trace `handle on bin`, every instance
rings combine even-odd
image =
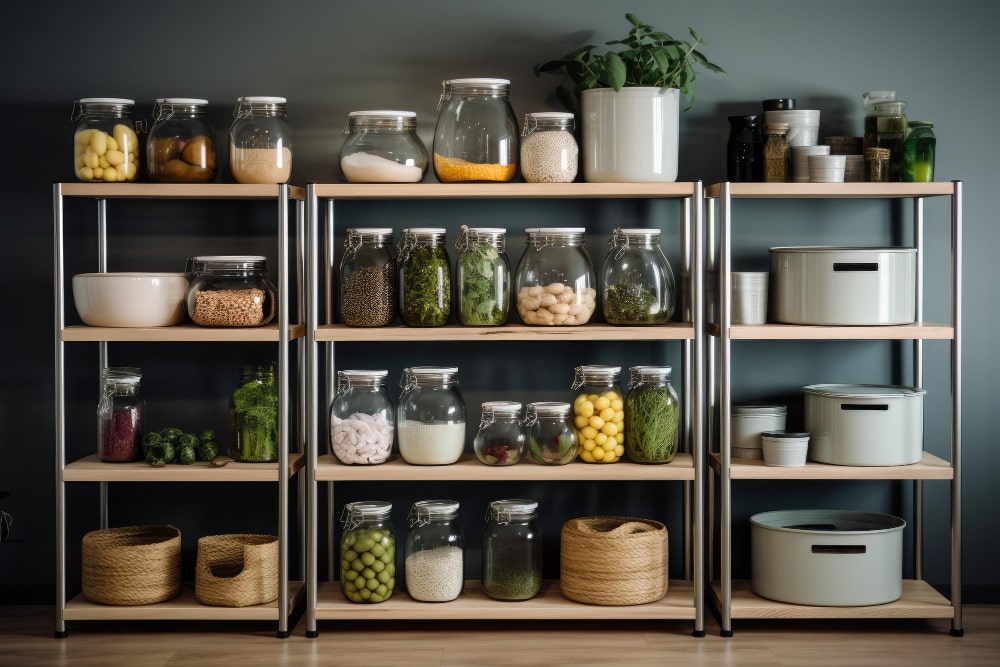
[[[889,404],[861,404],[841,403],[841,410],[856,411],[889,411]]]
[[[848,262],[835,262],[833,265],[834,272],[877,272],[879,269],[879,263]]]
[[[812,545],[812,553],[821,554],[862,554],[866,553],[866,545]]]

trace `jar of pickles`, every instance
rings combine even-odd
[[[233,113],[234,121],[229,131],[230,147],[230,168],[233,178],[237,183],[250,184],[275,184],[286,183],[290,180],[292,164],[292,142],[291,131],[286,118],[286,97],[273,97],[254,96],[239,98]]]
[[[531,599],[540,592],[542,577],[542,535],[537,523],[537,501],[521,499],[494,500],[488,505],[483,543],[482,587],[485,594],[494,599],[508,601],[521,601]]]
[[[671,266],[661,250],[659,229],[615,229],[610,240],[611,247],[604,259],[602,270],[602,308],[605,321],[610,324],[630,325],[666,324],[670,319],[675,309],[676,288]]]
[[[444,326],[448,321],[451,305],[451,266],[445,243],[446,230],[442,228],[412,228],[403,230],[398,253],[400,314],[405,325],[416,327]]]
[[[479,429],[474,440],[474,449],[477,457],[483,464],[502,466],[516,464],[522,459],[526,451],[527,439],[520,421],[521,403],[509,401],[487,401],[482,404],[482,415]]]
[[[574,114],[565,112],[536,112],[526,114],[522,131],[521,150],[521,168],[524,181],[534,183],[560,183],[573,182],[578,172],[578,145],[574,136]]]
[[[526,230],[526,247],[518,265],[515,284],[518,314],[526,325],[554,326],[582,325],[589,322],[596,308],[596,282],[593,266],[585,247],[585,228],[531,228]]]
[[[524,425],[527,431],[528,439],[527,458],[535,463],[549,465],[562,465],[570,463],[578,457],[578,438],[572,424],[572,407],[569,403],[559,402],[534,402],[526,405]]]
[[[192,259],[191,273],[192,279],[185,297],[188,315],[195,324],[208,327],[253,327],[265,325],[272,321],[276,312],[276,289],[268,277],[267,260],[262,256],[197,256]]]
[[[212,129],[206,117],[208,101],[203,99],[183,98],[157,98],[153,112],[154,122],[146,142],[146,156],[147,170],[151,180],[162,182],[209,182],[214,180],[216,175],[216,155]]]
[[[461,456],[465,447],[466,413],[465,404],[458,389],[457,367],[440,367],[418,366],[404,369],[401,385],[403,390],[399,400],[396,423],[400,455],[407,463],[419,465],[445,465],[455,463]]]
[[[396,258],[392,230],[388,228],[352,228],[347,230],[344,253],[339,270],[340,313],[343,324],[355,327],[380,327],[390,325],[395,318],[397,309]]]
[[[97,413],[98,419],[98,453],[101,460],[111,462],[130,462],[141,459],[142,424],[145,404],[142,398],[140,389],[141,373],[140,369],[132,367],[105,367],[101,374],[101,393],[98,403]]]
[[[505,240],[506,230],[502,228],[471,228],[462,224],[462,231],[456,243],[459,253],[457,264],[457,283],[458,319],[461,325],[479,326],[502,325],[506,322],[509,310],[511,283],[509,262],[505,250]]]
[[[458,521],[459,502],[448,500],[423,500],[414,503],[408,517],[409,528],[405,548],[405,580],[407,592],[412,599],[424,602],[446,602],[456,599],[462,591],[464,580],[464,556],[462,531]]]
[[[345,598],[356,603],[379,603],[391,598],[395,587],[395,535],[391,521],[391,503],[383,501],[361,501],[346,504],[341,517],[343,531],[340,543],[341,564],[340,575],[340,586]]]
[[[490,78],[465,78],[444,81],[438,107],[439,114],[435,130],[433,146],[434,169],[437,179],[442,182],[511,181],[517,172],[518,158],[518,128],[509,100],[509,80]]]
[[[586,365],[576,367],[574,379],[571,387],[575,394],[573,404],[573,421],[578,444],[578,454],[583,461],[591,463],[615,463],[624,455],[625,419],[623,395],[620,386],[621,366]]]
[[[392,402],[386,388],[387,370],[343,370],[337,372],[337,393],[331,405],[331,451],[342,464],[379,464],[388,460],[392,452],[395,416]]]
[[[416,132],[417,126],[416,113],[411,111],[382,110],[350,111],[344,133],[347,137],[339,153],[340,166],[346,180],[351,183],[407,183],[420,182],[426,173],[429,161],[426,149]]]
[[[275,364],[261,365],[246,365],[242,368],[240,383],[231,395],[229,410],[229,454],[236,462],[277,462],[279,445],[278,422],[279,392],[275,379],[276,371]]]
[[[674,459],[678,443],[679,407],[677,395],[670,382],[672,370],[670,366],[638,366],[630,368],[629,388],[625,402],[625,451],[631,460],[638,463],[668,463]]]
[[[134,100],[115,98],[82,98],[74,103],[71,119],[76,125],[74,135],[74,170],[78,180],[92,182],[132,182],[138,178],[139,152],[139,143],[133,119]]]

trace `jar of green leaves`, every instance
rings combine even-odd
[[[405,325],[416,327],[443,326],[447,324],[451,309],[451,267],[445,244],[447,231],[442,228],[411,228],[403,230],[397,259],[399,276],[400,316]]]
[[[506,230],[502,228],[471,228],[463,224],[456,245],[460,252],[457,263],[458,320],[460,324],[476,326],[502,325],[506,322],[509,310],[511,285],[509,260],[505,251],[505,240]]]
[[[633,461],[639,463],[669,463],[675,458],[678,442],[679,404],[677,395],[670,383],[672,369],[668,366],[638,366],[630,368],[629,388],[625,402],[626,454]]]
[[[675,281],[671,267],[660,247],[661,229],[614,229],[610,241],[610,249],[605,257],[602,270],[603,302],[603,315],[607,323],[618,325],[640,325],[663,324],[669,321],[674,311],[676,295]]]
[[[229,412],[230,432],[229,454],[235,460],[241,462],[270,462],[278,460],[278,409],[279,399],[275,376],[275,364],[261,365],[247,365],[242,368],[240,384],[231,395]]]

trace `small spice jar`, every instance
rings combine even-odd
[[[400,456],[408,463],[418,465],[447,465],[457,462],[461,457],[465,446],[466,412],[465,404],[458,388],[458,367],[439,367],[419,366],[404,369],[401,385],[402,391],[397,409],[397,433]]]
[[[508,601],[521,601],[531,599],[540,592],[542,572],[542,535],[536,520],[538,505],[537,501],[521,499],[492,500],[487,509],[483,543],[482,587],[485,594],[494,599]]]
[[[241,369],[240,384],[233,392],[230,399],[229,414],[230,437],[229,442],[229,454],[237,462],[270,462],[278,460],[278,410],[279,396],[276,380],[276,364],[246,365]]]
[[[891,150],[887,148],[882,148],[875,147],[865,149],[865,157],[866,165],[865,170],[866,180],[870,182],[888,182],[890,177],[890,166]]]
[[[625,451],[631,460],[638,463],[669,463],[675,458],[678,444],[679,404],[677,395],[670,382],[672,371],[671,366],[637,366],[631,368],[628,391],[625,402],[625,422],[626,426]]]
[[[526,247],[519,261],[515,282],[518,313],[524,324],[544,326],[569,326],[588,324],[595,310],[597,293],[593,265],[585,247],[585,228],[532,228],[526,230]]]
[[[487,401],[482,404],[482,415],[478,431],[474,439],[474,448],[477,458],[486,465],[503,466],[516,464],[523,458],[527,445],[527,439],[520,420],[522,403],[510,401]]]
[[[609,243],[611,247],[604,259],[602,270],[602,308],[604,319],[608,324],[625,325],[666,324],[671,318],[675,309],[676,289],[672,268],[661,250],[659,229],[614,229]]]
[[[380,464],[389,459],[392,451],[394,433],[395,411],[386,387],[387,370],[343,370],[337,372],[337,392],[331,404],[331,451],[342,464]]]
[[[254,96],[239,98],[233,113],[234,121],[229,131],[230,147],[230,168],[233,178],[237,183],[250,184],[274,184],[287,183],[291,176],[292,160],[292,142],[291,131],[286,118],[286,97],[273,97]]]
[[[727,146],[727,179],[733,182],[758,182],[763,181],[763,144],[761,128],[761,117],[757,115],[744,115],[740,116],[729,116],[730,134]]]
[[[510,267],[505,248],[506,229],[500,228],[471,228],[463,224],[456,246],[460,250],[457,262],[457,278],[458,320],[460,324],[470,326],[496,326],[505,324],[509,311],[511,284]]]
[[[384,110],[350,111],[344,133],[347,137],[339,153],[340,166],[346,180],[352,183],[397,183],[420,182],[426,173],[429,161],[426,149],[416,132],[417,126],[416,113],[411,111]]]
[[[623,394],[620,388],[620,366],[588,365],[576,367],[571,387],[575,395],[572,406],[575,432],[578,442],[578,454],[583,461],[590,463],[613,463],[619,461],[625,451],[625,418]]]
[[[388,228],[352,228],[347,230],[344,253],[339,270],[340,313],[342,322],[347,326],[360,327],[380,327],[390,325],[396,317],[397,297],[396,253],[393,244],[393,231]]]
[[[789,128],[789,123],[764,123],[763,130],[766,136],[764,147],[764,170],[765,182],[788,182],[790,178],[790,151],[787,139]]]
[[[151,180],[162,182],[212,182],[216,175],[216,156],[213,131],[206,117],[208,101],[203,99],[185,98],[157,98],[153,112],[154,122],[146,142],[146,154],[147,170]]]
[[[408,326],[419,327],[444,326],[448,322],[451,306],[451,266],[445,243],[446,230],[442,228],[412,228],[403,230],[398,251],[399,293],[399,310],[402,321]]]
[[[524,425],[528,436],[527,458],[534,463],[549,465],[562,465],[570,463],[578,457],[578,438],[572,424],[573,410],[571,404],[563,402],[536,402],[526,405]]]
[[[536,183],[562,183],[575,181],[578,169],[578,145],[574,136],[575,123],[573,114],[565,112],[534,112],[525,115],[521,143],[521,170],[523,179],[527,182]]]
[[[98,453],[101,460],[111,462],[127,462],[141,459],[142,424],[145,404],[140,392],[141,370],[133,367],[108,367],[101,370],[101,394],[97,406],[98,426]]]
[[[446,602],[456,599],[462,591],[464,580],[464,556],[462,531],[458,521],[460,502],[449,500],[423,500],[413,503],[408,518],[409,529],[405,546],[405,580],[407,592],[412,599],[423,602]]]
[[[83,98],[74,103],[71,119],[76,125],[74,135],[74,170],[78,180],[90,182],[132,182],[138,178],[139,152],[139,143],[133,120],[134,100],[115,98]]]
[[[435,175],[440,182],[511,181],[516,174],[518,162],[518,128],[509,100],[510,80],[489,78],[465,78],[444,81],[438,107],[439,114],[435,130],[433,146]]]
[[[902,151],[901,180],[905,182],[933,182],[936,150],[936,140],[933,130],[933,123],[926,121],[908,121],[908,134],[903,143]]]
[[[340,586],[345,598],[356,603],[379,603],[391,598],[395,587],[395,533],[390,519],[392,504],[384,501],[361,501],[345,504],[341,518],[343,531],[340,543],[341,564],[340,577]]]
[[[268,276],[267,261],[264,256],[199,256],[193,258],[191,271],[193,277],[186,294],[187,314],[196,325],[211,327],[254,327],[269,324],[276,313],[276,291]]]

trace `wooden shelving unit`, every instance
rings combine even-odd
[[[290,615],[303,597],[304,583],[300,581],[289,581],[288,607],[282,614],[277,600],[269,603],[244,607],[222,607],[203,605],[196,600],[192,583],[184,583],[180,595],[172,599],[161,603],[143,605],[121,606],[98,604],[89,601],[81,595],[75,597],[66,604],[65,615],[66,620],[109,621],[126,620],[237,621],[279,621],[281,617]]]
[[[658,327],[618,326],[600,324],[542,327],[511,324],[497,327],[455,326],[416,328],[399,325],[379,329],[379,339],[386,342],[399,341],[423,342],[452,341],[563,341],[577,340],[598,341],[636,341],[693,340],[695,336],[694,327],[689,323],[672,322]],[[361,342],[373,340],[371,332],[366,329],[337,325],[322,325],[315,331],[316,340],[320,342]]]
[[[107,342],[263,342],[279,343],[280,339],[280,332],[277,324],[272,323],[261,327],[224,329],[202,327],[192,324],[185,324],[169,327],[143,328],[113,328],[78,325],[65,327],[61,333],[61,340],[68,342],[86,341]],[[301,338],[305,335],[305,324],[293,324],[288,327],[288,339],[293,340]]]
[[[810,461],[803,466],[795,467],[781,467],[764,465],[763,461],[732,458],[730,464],[730,479],[773,479],[800,480],[805,479],[828,480],[947,480],[954,479],[954,469],[950,463],[925,451],[921,461],[911,465],[899,466],[850,466],[823,464]],[[716,473],[721,471],[721,455],[717,452],[709,453],[709,464]]]

